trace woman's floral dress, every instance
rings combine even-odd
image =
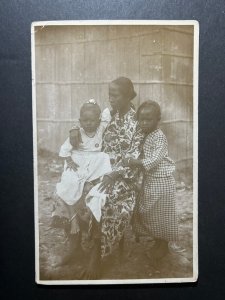
[[[143,136],[137,122],[135,116],[135,112],[132,108],[121,118],[118,113],[114,116],[104,132],[103,139],[103,151],[109,155],[113,171],[120,171],[120,176],[116,181],[113,188],[107,197],[106,204],[102,209],[101,230],[101,253],[103,257],[111,253],[115,245],[123,235],[125,228],[129,224],[132,212],[134,208],[136,195],[136,191],[134,187],[134,183],[137,175],[136,171],[127,167],[122,167],[122,159],[130,157],[138,158],[140,154],[140,146],[143,140]]]

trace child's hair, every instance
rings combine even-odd
[[[97,115],[95,116],[100,118],[101,112],[100,106],[97,103],[94,99],[91,99],[89,100],[83,104],[80,110],[80,115],[81,115],[86,111],[91,111],[95,114]]]
[[[133,83],[132,82],[129,78],[123,77],[118,77],[118,78],[112,81],[111,83],[118,85],[122,94],[129,100],[131,100],[136,97],[137,94],[136,93],[134,89]]]
[[[148,101],[143,102],[139,107],[136,114],[137,116],[137,120],[139,117],[140,111],[145,108],[152,108],[150,109],[154,110],[154,112],[157,116],[159,121],[161,118],[161,109],[159,104],[155,101],[151,100],[146,100]]]

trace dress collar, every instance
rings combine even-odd
[[[117,120],[123,121],[129,117],[129,115],[134,115],[135,114],[135,110],[131,107],[130,108],[124,115],[121,116],[123,117],[120,117],[118,110],[115,116]]]

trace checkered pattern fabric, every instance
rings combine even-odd
[[[159,129],[158,129],[146,136],[145,142],[143,148],[143,153],[144,157],[142,161],[144,167],[147,174],[150,173],[155,177],[165,177],[171,175],[175,170],[175,165],[173,161],[173,160],[168,157],[168,146],[166,137],[163,132]]]
[[[168,149],[167,140],[163,132],[159,128],[146,137],[143,147],[143,155],[144,177],[143,190],[139,197],[137,200],[134,216],[134,230],[137,235],[150,235],[156,238],[160,238],[169,241],[177,241],[178,237],[178,226],[175,196],[175,181],[172,174],[175,169],[175,164],[168,156]]]
[[[168,241],[178,241],[178,223],[176,210],[175,191],[175,181],[173,176],[163,177],[159,177],[147,176],[145,179],[143,193],[139,197],[135,211],[134,218],[134,230],[137,235],[149,235],[158,238],[164,239]]]

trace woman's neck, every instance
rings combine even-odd
[[[131,105],[130,107],[130,102],[128,105],[124,107],[119,110],[118,109],[119,115],[120,117],[124,116],[130,109]]]

